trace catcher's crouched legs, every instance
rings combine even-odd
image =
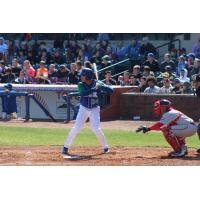
[[[176,136],[172,135],[169,129],[170,128],[165,127],[161,129],[166,140],[168,142],[175,152],[180,152],[181,150],[181,143],[180,145],[179,141]],[[182,144],[184,143],[182,140]]]

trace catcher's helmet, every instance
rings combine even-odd
[[[157,115],[161,115],[161,108],[163,108],[163,107],[167,109],[165,110],[170,109],[171,105],[171,102],[169,100],[165,99],[160,99],[162,100],[157,100],[154,104],[154,113]]]
[[[13,87],[11,83],[8,83],[4,85],[4,88],[10,91],[11,91]]]
[[[94,73],[92,69],[88,68],[84,68],[84,70],[83,68],[80,74],[80,76],[83,76],[88,77],[86,78],[90,80],[94,78]]]

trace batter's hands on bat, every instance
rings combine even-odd
[[[101,87],[105,84],[98,82],[96,85],[96,89],[99,90],[97,89],[101,89]]]
[[[97,90],[101,88],[102,87],[98,84],[96,84],[96,88]]]
[[[146,133],[151,130],[146,126],[142,125],[136,129],[136,132],[140,132],[143,131],[141,132]]]

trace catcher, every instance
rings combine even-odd
[[[191,136],[195,134],[197,130],[197,128],[193,120],[184,114],[177,110],[171,107],[171,103],[170,101],[165,99],[157,100],[154,104],[154,111],[155,115],[160,116],[162,116],[159,122],[158,122],[154,124],[150,127],[144,126],[139,127],[136,131],[137,132],[143,131],[143,133],[147,133],[148,131],[155,130],[161,130],[166,140],[173,149],[174,151],[170,153],[169,154],[170,157],[183,157],[188,154],[188,150],[185,142],[185,138]]]

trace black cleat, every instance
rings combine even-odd
[[[187,152],[183,151],[179,151],[177,152],[173,152],[169,154],[169,157],[184,157],[186,154],[187,156]]]
[[[199,153],[200,155],[200,149],[197,149],[197,153]]]
[[[109,153],[109,148],[104,148],[103,151],[104,155],[105,154]]]
[[[69,153],[68,152],[68,148],[64,147],[63,146],[62,154],[64,155],[68,155]]]

